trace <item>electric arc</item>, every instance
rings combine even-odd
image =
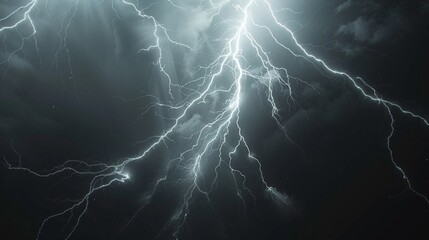
[[[159,116],[170,124],[157,135],[151,137],[138,155],[125,157],[113,163],[89,163],[77,160],[69,160],[48,171],[39,171],[25,166],[25,162],[17,165],[5,160],[9,170],[23,171],[43,179],[70,173],[79,180],[83,176],[89,179],[86,192],[80,199],[42,221],[36,239],[43,239],[46,227],[58,218],[69,216],[64,240],[70,239],[83,222],[90,205],[91,196],[102,189],[107,190],[113,185],[124,185],[133,178],[131,172],[134,164],[144,162],[155,151],[162,148],[174,155],[154,182],[153,188],[145,195],[142,210],[149,203],[165,181],[176,181],[183,187],[181,201],[167,224],[175,227],[172,236],[178,239],[196,196],[203,196],[209,204],[216,193],[221,178],[228,176],[234,186],[236,197],[246,209],[246,204],[256,198],[255,188],[261,189],[265,196],[282,207],[289,207],[290,198],[276,189],[264,176],[263,160],[256,157],[246,137],[246,131],[252,131],[243,127],[243,105],[250,93],[255,91],[267,109],[274,124],[280,129],[287,140],[294,144],[284,120],[283,109],[299,106],[297,86],[313,87],[309,80],[294,75],[275,53],[281,53],[309,64],[323,75],[343,82],[356,93],[373,104],[382,106],[389,120],[389,134],[385,137],[387,150],[393,166],[399,171],[409,190],[429,203],[428,197],[415,190],[405,171],[397,164],[391,145],[391,140],[395,133],[395,116],[400,114],[416,120],[429,128],[428,120],[396,103],[383,97],[363,79],[337,69],[307,49],[287,23],[283,21],[284,15],[300,13],[288,8],[277,9],[270,0],[221,0],[199,1],[195,4],[190,4],[186,1],[165,0],[174,11],[190,11],[198,9],[206,23],[197,30],[204,32],[206,40],[195,42],[178,37],[176,32],[164,24],[158,16],[151,14],[151,8],[155,3],[142,7],[140,1],[124,0],[96,1],[90,0],[61,0],[65,9],[61,23],[60,42],[56,53],[65,52],[69,67],[68,76],[73,79],[73,69],[68,48],[69,29],[77,13],[87,1],[93,1],[102,4],[109,3],[116,19],[120,19],[124,13],[131,15],[145,27],[145,39],[136,53],[143,58],[155,55],[154,65],[159,73],[157,81],[164,81],[167,93],[164,98],[151,93],[143,95],[152,101],[142,111],[140,118],[153,114],[159,109],[169,114]],[[19,31],[20,41],[0,65],[8,65],[13,59],[14,55],[22,51],[26,45],[32,43],[38,52],[38,35],[40,27],[35,20],[42,11],[50,12],[49,0],[32,0],[16,8],[0,20],[0,32],[4,37]],[[169,51],[177,51],[187,57],[185,66],[187,73],[182,82],[177,81],[171,64]],[[244,170],[234,163],[244,157],[249,167]],[[211,52],[203,57],[198,56],[203,47],[211,48]],[[139,215],[139,210],[130,220]]]

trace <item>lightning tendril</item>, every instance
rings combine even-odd
[[[173,234],[177,239],[190,211],[193,198],[198,194],[205,197],[209,203],[217,187],[221,169],[227,169],[233,181],[237,198],[245,207],[248,198],[255,198],[254,192],[248,181],[249,175],[234,166],[235,155],[245,152],[249,161],[256,165],[258,180],[265,194],[281,205],[288,206],[289,198],[278,191],[265,180],[262,161],[255,157],[246,139],[242,125],[241,110],[244,94],[248,90],[246,84],[251,81],[266,89],[264,99],[270,108],[271,117],[288,139],[292,142],[280,113],[281,109],[277,95],[279,88],[288,92],[288,102],[292,104],[296,103],[293,81],[311,85],[301,79],[290,75],[287,68],[278,66],[271,53],[255,32],[274,42],[277,47],[297,58],[302,59],[312,64],[324,74],[343,79],[365,98],[384,107],[390,119],[390,131],[386,139],[386,144],[392,163],[401,174],[409,190],[422,198],[429,204],[429,199],[414,189],[406,173],[396,162],[391,145],[391,140],[395,132],[395,113],[403,114],[418,120],[429,128],[429,122],[425,118],[406,109],[396,103],[380,97],[375,89],[366,83],[363,79],[335,69],[323,60],[309,52],[286,24],[282,23],[279,13],[298,13],[290,9],[274,9],[270,0],[239,0],[207,1],[210,24],[215,25],[223,11],[234,11],[234,18],[228,21],[228,27],[219,39],[222,48],[208,65],[195,67],[194,76],[198,76],[184,84],[179,84],[174,81],[169,70],[163,46],[168,45],[190,52],[198,51],[198,47],[175,40],[175,35],[154,16],[147,13],[150,7],[142,8],[132,0],[111,0],[111,5],[118,19],[121,11],[127,11],[151,26],[153,42],[140,48],[139,55],[153,52],[158,56],[155,62],[162,80],[167,80],[169,100],[163,101],[155,96],[147,95],[156,100],[147,106],[141,116],[149,113],[156,108],[166,109],[177,114],[172,120],[172,124],[159,135],[151,137],[150,142],[138,155],[119,160],[114,164],[99,163],[89,164],[83,161],[71,160],[48,171],[39,172],[21,165],[15,166],[5,159],[8,169],[24,171],[41,178],[46,178],[67,173],[90,178],[86,193],[77,201],[63,210],[44,219],[40,226],[36,239],[41,239],[46,226],[56,218],[71,215],[68,222],[71,226],[64,239],[70,239],[78,228],[90,205],[90,197],[96,192],[115,184],[123,184],[132,178],[129,171],[133,163],[144,161],[155,150],[169,145],[181,127],[192,118],[199,118],[193,113],[202,105],[206,106],[218,96],[225,98],[224,103],[210,111],[210,120],[185,138],[191,144],[168,162],[168,169],[175,168],[183,171],[185,176],[181,181],[186,185],[178,211],[171,218],[170,223],[177,227]],[[2,64],[9,63],[15,53],[22,50],[25,42],[34,39],[37,48],[37,27],[33,20],[39,8],[42,8],[42,0],[32,0],[18,8],[0,20],[0,34],[5,34],[10,31],[17,31],[21,27],[26,26],[31,28],[22,38],[21,45],[10,54]],[[76,0],[62,21],[63,28],[61,45],[57,52],[67,48],[68,29],[82,1]],[[144,198],[147,203],[158,190],[158,186],[170,178],[168,170],[155,181],[154,189]],[[267,25],[258,20],[257,12],[266,12],[265,21],[271,21],[273,25]],[[177,11],[187,11],[187,8],[171,0],[167,0]],[[286,41],[276,32],[279,30],[291,40]],[[184,100],[178,101],[176,96],[181,93],[185,95]],[[73,78],[72,67],[69,59],[70,78]],[[255,56],[250,61],[248,55]]]

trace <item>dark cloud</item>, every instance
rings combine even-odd
[[[344,52],[347,56],[355,56],[358,54],[366,54],[386,44],[394,44],[400,41],[409,41],[404,39],[423,29],[427,28],[427,14],[424,13],[427,5],[427,1],[406,1],[402,0],[388,1],[381,0],[371,1],[342,1],[337,4],[336,12],[339,18],[340,25],[334,30],[337,37],[332,47]]]
[[[346,10],[351,7],[354,3],[353,0],[346,0],[346,1],[339,5],[336,9],[337,13],[341,13],[342,11]]]
[[[411,26],[409,20],[401,8],[396,7],[389,9],[385,9],[381,8],[373,8],[373,11],[366,14],[363,14],[352,21],[345,24],[340,25],[337,30],[336,35],[348,37],[359,43],[376,44],[389,40],[392,41],[403,35]],[[348,5],[349,8],[351,5]]]
[[[385,19],[379,21],[374,18],[359,17],[352,22],[345,25],[340,26],[337,31],[337,35],[349,36],[356,41],[363,43],[376,44],[402,35],[406,31],[408,26],[406,22],[406,18],[399,12],[393,9]]]

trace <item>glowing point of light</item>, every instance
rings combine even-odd
[[[124,177],[126,181],[127,180],[131,178],[130,177],[129,173],[121,173],[120,175]]]

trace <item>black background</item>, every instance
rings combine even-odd
[[[291,137],[301,150],[286,140],[279,129],[269,119],[269,110],[251,94],[244,96],[243,111],[243,126],[255,155],[261,160],[266,181],[291,199],[292,205],[284,210],[260,193],[256,204],[249,204],[245,212],[241,204],[231,193],[228,180],[221,182],[212,207],[201,197],[196,198],[187,221],[179,236],[183,239],[429,239],[429,203],[409,190],[400,173],[391,162],[386,143],[390,122],[384,107],[363,97],[342,79],[324,77],[309,64],[292,63],[294,74],[318,85],[321,94],[303,91],[300,95],[300,108],[286,114],[285,121]],[[134,17],[124,17],[112,24],[114,13],[107,11],[109,3],[100,8],[98,1],[85,1],[80,7],[69,30],[68,46],[73,72],[71,76],[66,50],[60,49],[56,62],[53,57],[61,40],[55,37],[56,29],[47,27],[38,29],[38,40],[42,62],[38,58],[32,40],[27,41],[23,51],[17,52],[9,63],[0,65],[0,151],[9,162],[16,166],[21,160],[23,166],[37,170],[49,169],[69,159],[110,163],[122,158],[137,155],[146,144],[138,142],[158,133],[169,124],[151,115],[136,121],[148,100],[139,97],[143,91],[160,96],[166,96],[166,89],[154,67],[150,65],[157,54],[135,54],[141,41]],[[339,12],[338,8],[344,1],[287,1],[293,8],[304,13],[294,16],[304,27],[296,27],[296,35],[308,50],[337,68],[363,78],[383,96],[425,117],[429,114],[429,3],[425,1],[352,1],[349,8]],[[131,171],[132,178],[126,183],[113,185],[91,196],[89,211],[71,239],[154,239],[166,224],[174,211],[180,192],[173,184],[166,184],[148,205],[126,226],[134,213],[140,209],[143,196],[169,157],[169,151],[158,149],[142,163],[136,164]],[[60,176],[44,179],[19,171],[8,170],[5,163],[0,168],[0,239],[34,239],[43,220],[70,205],[65,199],[76,199],[86,192],[89,179]],[[391,141],[395,160],[405,171],[416,191],[429,197],[429,128],[420,121],[395,111],[395,134]],[[61,230],[68,217],[50,223],[44,230],[43,239],[63,239],[65,234]],[[9,32],[1,52],[2,61],[20,44],[19,37]],[[360,18],[366,21],[359,33],[341,32],[340,28]],[[1,1],[1,16],[5,16],[16,3]],[[172,233],[168,230],[158,237],[167,240]],[[372,37],[378,29],[383,36],[376,40]],[[39,20],[39,24],[55,24]]]

